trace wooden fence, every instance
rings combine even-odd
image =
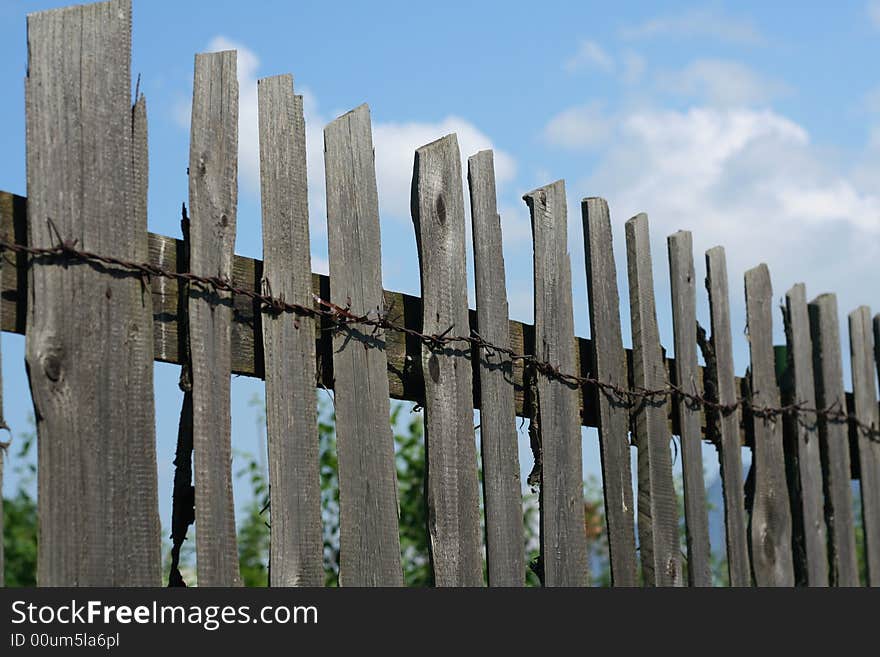
[[[880,446],[875,361],[880,360],[880,319],[863,306],[849,315],[853,394],[845,392],[835,296],[825,294],[808,303],[803,284],[785,294],[786,357],[778,369],[772,338],[773,294],[766,265],[745,272],[745,289],[751,360],[747,379],[734,377],[727,269],[721,246],[706,252],[712,336],[696,323],[697,290],[690,232],[668,237],[675,361],[665,358],[658,334],[647,215],[630,218],[625,231],[633,350],[623,348],[609,206],[600,198],[581,203],[592,340],[574,336],[565,185],[558,181],[524,195],[533,222],[535,326],[509,321],[492,153],[483,151],[467,159],[476,280],[476,311],[468,310],[462,165],[455,134],[415,151],[411,207],[419,252],[422,298],[382,290],[378,204],[369,109],[365,104],[331,122],[324,131],[330,277],[311,275],[303,107],[289,74],[260,80],[258,93],[264,261],[235,256],[238,99],[235,52],[200,54],[195,59],[188,200],[183,240],[147,233],[147,127],[145,98],[130,102],[131,0],[36,13],[28,17],[27,199],[1,193],[2,330],[26,334],[26,357],[38,431],[39,585],[159,585],[161,564],[152,361],[179,363],[184,398],[176,463],[173,534],[175,562],[188,525],[195,520],[198,584],[208,586],[240,585],[232,492],[230,425],[230,373],[266,379],[271,517],[271,586],[322,585],[322,527],[315,384],[335,389],[340,497],[341,585],[402,585],[396,479],[388,399],[416,400],[425,410],[427,473],[425,483],[431,565],[437,586],[482,586],[484,541],[489,586],[522,586],[526,570],[516,416],[528,417],[537,463],[529,480],[540,488],[541,577],[546,586],[584,586],[589,580],[584,523],[581,426],[598,426],[613,585],[710,585],[710,550],[701,440],[716,444],[721,465],[729,574],[731,585],[859,585],[851,477],[860,478],[868,582],[880,585]],[[686,570],[680,552],[670,442],[680,435],[687,534]],[[473,408],[479,408],[485,533],[482,529]],[[744,487],[741,444],[754,450],[751,474]],[[636,499],[629,459],[637,448]]]

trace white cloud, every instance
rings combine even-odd
[[[413,162],[416,149],[450,133],[456,132],[462,158],[462,173],[466,176],[466,159],[478,151],[493,147],[491,139],[470,122],[458,117],[451,116],[435,123],[411,122],[406,123],[378,122],[373,125],[373,136],[380,209],[383,215],[405,220],[410,217],[410,202]],[[516,170],[514,158],[501,150],[496,149],[494,154],[497,185],[501,186],[514,177]]]
[[[599,104],[595,102],[567,109],[552,117],[545,127],[543,133],[544,138],[551,144],[568,149],[583,149],[595,147],[607,141],[613,130],[613,121],[604,115]]]
[[[257,71],[259,67],[259,59],[255,53],[247,47],[224,36],[215,36],[209,44],[206,51],[213,52],[237,50],[237,74],[239,85],[239,170],[241,182],[247,191],[254,192],[259,191],[259,144],[257,90]]]
[[[614,62],[611,56],[596,42],[589,40],[583,40],[580,43],[576,52],[564,62],[564,69],[571,73],[587,69],[594,69],[608,74],[614,70]]]
[[[823,150],[810,142],[809,135],[800,125],[773,111],[704,107],[681,111],[636,111],[619,117],[618,132],[620,139],[604,153],[594,173],[577,187],[585,193],[608,197],[618,236],[623,234],[621,222],[640,211],[648,211],[652,226],[655,264],[664,263],[665,237],[680,228],[693,231],[698,272],[704,250],[718,243],[726,247],[733,303],[741,309],[743,272],[761,262],[769,263],[777,298],[796,282],[806,281],[810,297],[826,291],[838,292],[842,311],[863,303],[876,302],[876,264],[880,255],[880,200],[875,181],[833,163]],[[656,278],[662,283],[666,270],[660,266]]]
[[[676,15],[654,18],[643,23],[625,28],[620,33],[626,39],[642,39],[656,37],[680,37],[713,39],[736,44],[753,45],[763,43],[764,38],[755,26],[749,21],[731,16],[714,9],[702,9],[696,8]]]
[[[765,103],[771,99],[787,92],[787,86],[766,78],[739,62],[716,59],[697,59],[679,71],[665,73],[658,76],[657,83],[659,88],[664,91],[700,99],[715,105],[751,105]]]

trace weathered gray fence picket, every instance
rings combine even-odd
[[[578,412],[576,387],[536,371],[530,430],[536,434],[538,466],[540,470],[541,554],[544,584],[548,586],[585,586],[588,580],[586,535],[584,529],[584,514],[581,431]],[[550,363],[564,372],[575,372],[574,331],[570,264],[567,245],[567,208],[564,182],[560,180],[526,194],[524,198],[530,210],[534,247],[535,355],[542,362]]]
[[[655,400],[645,396],[637,401],[632,412],[632,422],[638,453],[638,521],[640,556],[645,584],[661,586],[679,586],[682,581],[678,532],[677,505],[673,481],[670,447],[671,436],[667,429],[668,410],[665,396]],[[664,388],[666,377],[656,317],[647,215],[641,214],[626,221],[627,266],[629,277],[630,306],[633,346],[632,388],[636,390],[655,390]]]
[[[188,308],[189,350],[192,370],[195,509],[198,579],[201,586],[235,586],[241,583],[236,542],[231,464],[232,460],[230,395],[232,294],[220,291],[203,291],[191,286]],[[238,83],[235,51],[196,55],[195,64],[189,172],[190,222],[190,268],[195,275],[231,278],[234,253],[237,201],[238,147]]]
[[[484,497],[487,571],[489,586],[521,586],[524,582],[525,569],[522,494],[516,425],[513,364],[508,354],[500,351],[481,349],[479,355],[480,431]],[[477,320],[477,334],[490,343],[511,348],[500,218],[497,212],[493,152],[486,150],[471,156],[468,161],[468,176],[472,222]]]
[[[870,436],[863,430],[856,428],[860,479],[865,556],[867,569],[868,586],[880,586],[880,442]],[[853,409],[859,420],[869,426],[878,427],[877,385],[875,376],[874,351],[870,311],[867,306],[861,306],[849,314],[849,326],[852,380],[854,400]]]
[[[270,534],[270,579],[273,586],[323,585],[321,520],[317,414],[314,390],[316,378],[315,343],[315,319],[264,312],[262,318],[265,361],[267,436],[269,453],[270,517],[273,530]],[[283,75],[260,80],[258,84],[258,107],[260,131],[260,166],[264,255],[262,287],[295,303],[311,305],[311,271],[309,242],[305,131],[302,98],[294,95],[292,76]]]
[[[728,279],[725,250],[719,246],[706,251],[707,288],[711,315],[711,342],[705,343],[704,356],[707,362],[708,379],[716,401],[724,409],[714,415],[713,434],[719,454],[724,502],[727,556],[730,586],[740,587],[751,586],[752,578],[748,549],[740,433],[740,411],[736,404],[740,387],[735,380],[730,315]]]
[[[479,494],[472,408],[472,371],[469,350],[458,346],[423,346],[421,358],[424,386],[429,546],[435,582],[439,586],[477,586],[483,582],[480,540]],[[423,333],[440,335],[452,329],[466,331],[469,324],[467,299],[464,207],[460,155],[456,135],[450,135],[417,149],[415,156],[412,206],[421,273]]]
[[[390,408],[383,332],[366,332],[355,326],[334,334],[333,362],[340,497],[340,585],[403,585],[397,512],[397,484],[393,438],[389,424]],[[334,121],[325,128],[324,139],[331,288],[331,302],[358,315],[383,312],[379,212],[369,108],[363,105]],[[310,386],[305,384],[303,394],[310,394]],[[309,282],[306,278],[304,290],[308,292]],[[306,341],[312,342],[309,333],[305,333]]]
[[[792,484],[794,525],[798,528],[795,554],[796,564],[800,579],[809,586],[828,586],[828,562],[826,526],[824,517],[821,462],[818,435],[818,419],[816,414],[804,413],[787,418],[786,433],[790,434],[786,447],[790,458],[795,462]],[[789,365],[792,382],[785,404],[801,404],[809,408],[816,408],[813,362],[813,350],[809,324],[805,285],[797,284],[787,292],[785,310]]]
[[[613,585],[629,586],[646,585],[684,584],[670,445],[676,432],[681,438],[689,585],[711,586],[709,534],[700,442],[707,438],[719,448],[730,585],[858,585],[859,579],[850,477],[860,477],[868,583],[880,585],[880,417],[876,378],[880,362],[880,318],[862,306],[848,316],[853,395],[844,391],[836,299],[826,293],[808,304],[802,283],[786,294],[787,372],[778,382],[772,334],[772,289],[766,264],[744,274],[751,363],[745,380],[735,377],[725,254],[720,246],[705,253],[712,338],[699,326],[691,234],[682,230],[668,238],[675,360],[665,359],[659,335],[647,215],[625,222],[633,350],[624,350],[609,208],[599,197],[582,201],[591,340],[575,337],[565,186],[561,180],[524,195],[532,220],[535,326],[509,321],[492,152],[484,150],[468,159],[477,309],[468,310],[464,196],[458,139],[452,134],[415,150],[411,201],[423,295],[418,298],[382,290],[380,221],[369,107],[362,105],[325,126],[324,146],[330,278],[311,274],[304,106],[289,74],[262,79],[257,83],[264,262],[235,256],[238,140],[236,53],[196,55],[189,167],[189,220],[184,212],[184,241],[147,233],[147,123],[144,97],[130,101],[131,0],[111,1],[30,15],[26,95],[28,199],[0,192],[0,328],[26,335],[28,373],[38,424],[40,585],[159,585],[161,560],[152,361],[180,363],[184,397],[175,462],[170,585],[183,584],[176,557],[194,515],[199,586],[240,585],[231,470],[230,374],[265,378],[270,490],[270,585],[323,585],[321,497],[315,388],[334,389],[340,497],[340,584],[347,586],[403,585],[394,444],[388,420],[391,396],[425,406],[427,535],[434,581],[437,586],[481,586],[485,561],[489,586],[522,586],[526,568],[516,415],[529,417],[536,464],[530,482],[540,486],[541,559],[533,566],[547,587],[589,584],[589,553],[583,492],[582,425],[599,427],[606,525]],[[482,538],[473,408],[479,408],[485,533]],[[629,436],[638,447],[638,549]],[[741,451],[744,440],[754,452],[749,482],[743,483]],[[707,365],[697,365],[698,344]]]
[[[847,423],[841,420],[819,417],[818,425],[821,448],[825,503],[825,517],[829,539],[829,578],[831,584],[839,586],[859,586],[859,578],[852,501],[850,449]],[[809,304],[810,327],[813,351],[816,400],[818,408],[833,408],[843,411],[847,408],[844,390],[837,303],[835,294],[822,294]]]
[[[794,580],[791,546],[791,519],[785,469],[781,424],[778,418],[763,417],[751,411],[753,437],[753,487],[750,523],[751,555],[755,580],[758,586],[793,586]],[[772,341],[772,290],[768,267],[763,264],[745,273],[745,290],[751,374],[750,383],[754,406],[774,408],[780,406],[780,394],[776,379],[774,351]]]
[[[586,257],[586,271],[589,302],[594,376],[620,389],[627,389],[626,363],[622,340],[616,272],[612,243],[611,223],[609,210],[604,198],[587,198],[582,203],[583,226]],[[635,586],[637,582],[637,567],[634,531],[634,508],[630,462],[629,415],[624,399],[607,389],[597,390],[591,401],[598,404],[598,415],[605,507],[608,530],[609,551],[612,581],[615,586]]]
[[[68,267],[48,263],[28,269],[28,291],[39,302],[28,305],[26,357],[38,431],[39,579],[40,585],[158,585],[160,561],[152,370],[152,341],[146,319],[149,306],[138,276],[111,276],[87,265]],[[141,258],[147,222],[143,200],[146,177],[143,143],[144,113],[132,110],[130,101],[131,7],[125,0],[31,14],[28,19],[28,75],[26,84],[28,223],[28,245],[47,247],[74,238],[81,248],[129,259]]]
[[[676,403],[680,435],[685,516],[687,536],[687,560],[688,582],[690,586],[699,587],[711,586],[711,555],[709,539],[708,510],[703,476],[702,439],[698,406],[690,401],[680,399]],[[668,237],[668,252],[670,273],[675,357],[675,381],[678,387],[690,395],[701,396],[702,390],[698,381],[696,299],[696,285],[691,232],[680,231]]]

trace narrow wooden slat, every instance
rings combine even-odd
[[[577,387],[536,372],[536,402],[532,420],[540,440],[541,470],[540,502],[541,520],[541,551],[544,576],[543,581],[546,586],[586,586],[588,582],[587,550],[585,533],[582,464],[582,443],[577,400]],[[567,214],[564,182],[560,180],[526,194],[524,198],[530,210],[534,247],[535,356],[540,361],[547,362],[564,372],[575,372],[574,329],[570,263],[567,244]]]
[[[109,277],[88,266],[45,265],[29,268],[26,357],[37,422],[39,461],[39,585],[159,585],[158,521],[152,379],[139,374],[152,368],[153,353],[148,330],[139,324],[143,302],[141,283],[137,277]],[[37,246],[55,246],[60,239],[76,239],[79,247],[124,258],[136,258],[144,221],[134,189],[145,181],[146,162],[136,176],[133,172],[132,111],[130,100],[131,9],[129,0],[116,1],[38,13],[28,16],[28,71],[26,95],[29,213],[27,242]]]
[[[590,314],[591,344],[593,360],[593,377],[623,389],[627,387],[626,357],[622,341],[616,271],[613,252],[610,216],[606,200],[599,198],[588,198],[581,201],[586,258],[586,272]],[[616,586],[636,586],[638,582],[634,528],[634,508],[630,461],[629,428],[629,414],[624,400],[610,392],[603,390],[594,393],[594,400],[599,409],[598,416],[606,521],[607,525],[612,583]]]
[[[319,461],[315,385],[315,322],[313,318],[265,314],[262,321],[265,364],[270,490],[270,585],[275,586],[320,586],[323,582]],[[261,189],[264,251],[263,287],[293,303],[311,305],[310,251],[306,167],[305,129],[301,96],[294,96],[293,79],[289,74],[260,80],[258,84]]]
[[[751,554],[756,584],[760,586],[794,586],[791,536],[792,532],[789,498],[786,480],[781,424],[778,418],[766,418],[752,414],[754,435],[753,466],[755,474],[754,499],[750,522]],[[780,406],[780,394],[776,379],[772,327],[773,299],[769,271],[765,263],[745,273],[745,292],[750,352],[751,387],[754,406],[776,408]]]
[[[869,586],[880,586],[880,443],[860,428],[856,428],[859,464],[865,556]],[[852,380],[854,400],[853,411],[859,421],[875,429],[879,428],[877,393],[870,308],[861,306],[849,314],[849,328]]]
[[[482,584],[482,569],[476,452],[472,407],[472,375],[470,353],[456,346],[430,348],[424,344],[421,349],[421,364],[424,375],[425,425],[429,546],[435,584],[439,586],[477,586]],[[469,324],[467,297],[464,207],[459,149],[456,136],[451,134],[418,149],[415,155],[412,191],[412,216],[417,239],[421,275],[423,332],[440,335],[450,331],[467,331]]]
[[[794,512],[800,518],[795,524],[799,526],[804,551],[806,584],[810,586],[828,586],[828,567],[827,536],[824,515],[821,460],[817,418],[815,414],[803,413],[792,417],[789,423],[789,431],[794,439],[797,475],[795,489],[798,493]],[[797,284],[786,293],[787,344],[791,367],[793,400],[785,400],[801,404],[809,408],[816,408],[816,400],[813,365],[813,352],[806,298],[805,285]]]
[[[632,424],[638,452],[638,522],[640,554],[645,584],[660,586],[680,586],[683,580],[679,555],[677,505],[673,482],[670,444],[671,438],[667,425],[667,401],[665,397],[656,400],[645,398],[637,400],[632,412]],[[661,389],[667,384],[656,316],[648,220],[647,215],[643,213],[628,220],[625,225],[633,350],[632,382],[635,389]]]
[[[390,410],[384,332],[352,328],[334,333],[333,362],[340,505],[340,584],[356,586],[399,586],[403,584],[398,526],[397,485],[393,438],[389,422]],[[383,311],[379,213],[369,107],[362,105],[327,125],[324,131],[324,156],[326,179],[331,301],[358,315]],[[304,276],[304,292],[309,293],[310,281]]]
[[[820,418],[818,425],[824,481],[825,500],[824,509],[828,535],[830,582],[837,586],[859,586],[859,579],[854,526],[849,437],[846,421]],[[817,408],[831,408],[846,411],[847,407],[844,391],[837,300],[834,294],[824,294],[811,301],[808,307],[813,355],[816,400]]]
[[[479,350],[479,376],[481,407],[480,430],[486,534],[488,582],[490,586],[523,586],[525,572],[523,515],[512,361],[509,356],[496,351]],[[501,226],[497,209],[493,152],[485,149],[468,159],[468,175],[472,222],[477,313],[477,330],[480,336],[492,344],[509,347],[510,340]]]
[[[685,515],[687,534],[687,567],[690,586],[700,587],[711,586],[711,555],[709,539],[708,516],[703,470],[699,406],[680,400],[677,407],[680,430]],[[680,231],[667,238],[670,273],[675,359],[675,379],[678,386],[687,393],[701,396],[703,392],[697,383],[696,287],[691,232]]]
[[[144,585],[154,585],[161,581],[161,524],[158,507],[158,469],[155,440],[155,402],[153,393],[154,345],[151,289],[142,281],[138,281],[136,301],[126,327],[130,338],[139,346],[129,354],[124,367],[124,386],[128,397],[127,406],[138,411],[125,422],[126,432],[121,438],[142,456],[129,462],[129,479],[124,506],[128,508],[145,505],[148,510],[148,521],[131,527],[139,534],[134,540],[135,544],[145,546],[143,555],[131,558],[143,558],[149,571],[144,580]],[[146,98],[141,94],[132,108],[132,244],[135,260],[143,262],[148,261],[148,138]],[[141,395],[149,395],[146,405],[141,399]]]
[[[718,422],[719,454],[724,502],[727,558],[730,585],[737,587],[750,586],[752,581],[749,558],[746,527],[740,431],[740,414],[738,409],[720,415]],[[714,358],[714,375],[712,383],[717,393],[717,399],[720,404],[730,406],[736,404],[741,384],[734,376],[734,369],[726,257],[723,247],[718,246],[706,251],[707,287],[709,296],[711,320],[711,347]]]
[[[199,586],[233,586],[241,584],[236,543],[231,464],[230,374],[231,370],[231,296],[224,292],[205,292],[192,287],[189,300],[189,343],[192,361],[193,423],[197,571]],[[220,53],[198,54],[195,59],[189,174],[191,250],[191,269],[196,275],[232,278],[237,206],[238,92],[235,50]]]

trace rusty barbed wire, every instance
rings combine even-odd
[[[631,409],[640,405],[661,403],[667,400],[678,400],[692,409],[700,408],[718,415],[726,415],[739,410],[765,420],[774,421],[780,417],[810,415],[829,422],[846,422],[871,439],[880,441],[880,429],[861,420],[836,404],[825,408],[813,408],[802,402],[794,402],[777,407],[757,406],[748,397],[739,397],[733,404],[724,404],[669,382],[660,389],[630,388],[595,378],[563,371],[552,363],[540,360],[533,354],[518,353],[510,347],[494,344],[484,339],[474,329],[467,335],[453,333],[454,324],[440,334],[427,334],[391,321],[386,314],[376,311],[361,315],[312,293],[315,306],[310,307],[273,296],[269,282],[264,280],[260,291],[235,286],[228,278],[168,270],[147,262],[135,262],[78,248],[76,239],[64,239],[50,220],[50,229],[57,237],[57,245],[49,247],[35,247],[0,239],[0,250],[30,256],[31,260],[54,259],[83,262],[136,275],[147,288],[154,276],[182,282],[206,292],[224,292],[245,297],[259,304],[263,312],[276,315],[287,313],[327,321],[334,329],[345,329],[355,325],[370,327],[375,331],[383,330],[396,332],[412,338],[430,349],[439,349],[457,345],[481,350],[490,357],[499,353],[533,371],[576,388],[591,388],[613,397],[615,403]]]

